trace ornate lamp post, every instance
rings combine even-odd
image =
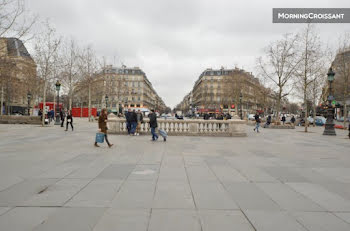
[[[57,97],[56,112],[56,118],[55,125],[60,125],[61,123],[60,124],[59,113],[60,113],[59,110],[59,93],[61,85],[62,84],[58,81],[60,80],[57,80],[56,85],[55,83],[57,93]]]
[[[334,77],[335,73],[333,72],[332,68],[330,68],[327,74],[329,83],[329,90],[328,103],[327,118],[323,135],[330,135],[334,136],[336,135],[334,127],[333,119],[334,115],[334,111],[332,106],[332,102],[334,99],[333,95],[332,94],[332,82],[334,81]]]
[[[30,92],[27,93],[28,105],[28,116],[30,116],[30,100],[32,96]]]
[[[241,120],[243,120],[242,109],[242,94],[241,92],[239,97],[240,105],[240,116]]]

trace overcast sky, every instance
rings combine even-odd
[[[83,0],[26,0],[26,8],[32,12],[39,15],[42,19],[49,18],[59,34],[66,37],[73,37],[84,45],[92,44],[98,56],[105,56],[110,63],[119,67],[122,63],[130,67],[137,66],[143,69],[156,90],[168,106],[173,107],[182,100],[183,96],[190,91],[201,72],[207,68],[218,68],[222,66],[226,68],[238,67],[254,73],[256,58],[261,55],[264,47],[270,42],[280,38],[282,34],[299,30],[306,25],[300,24],[272,24],[272,8],[294,7],[299,8],[350,8],[350,0],[292,0],[285,1],[277,0],[252,0],[248,1],[228,0]],[[334,45],[338,36],[346,31],[350,31],[350,24],[318,24],[317,28],[320,33],[325,44]]]

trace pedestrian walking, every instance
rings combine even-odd
[[[103,108],[101,112],[99,117],[98,122],[99,131],[104,134],[104,139],[105,139],[108,146],[110,149],[113,145],[114,144],[110,144],[108,140],[107,133],[108,128],[107,127],[108,114],[107,109]],[[97,144],[96,140],[94,146],[97,147],[101,147]]]
[[[130,118],[131,124],[131,132],[130,130],[131,135],[136,135],[137,119],[137,115],[135,110],[134,109],[131,113],[131,120]]]
[[[268,128],[271,123],[271,119],[272,119],[271,115],[268,115],[266,122],[264,126],[264,128]]]
[[[254,129],[253,128],[254,132],[256,130],[258,134],[259,132],[260,123],[261,121],[258,113],[256,113],[254,117],[256,122],[256,125]]]
[[[138,110],[137,113],[137,124],[136,131],[136,135],[139,135],[140,134],[141,126],[142,122],[143,124],[143,116],[140,110]]]
[[[283,114],[282,118],[281,122],[282,120],[283,126],[285,124],[286,120],[286,118],[284,114]]]
[[[294,114],[291,119],[292,120],[290,120],[294,127],[294,125],[296,120],[294,116]]]
[[[148,115],[150,120],[149,122],[150,124],[151,131],[152,137],[152,141],[156,141],[158,139],[158,135],[156,134],[155,130],[157,127],[157,117],[154,110],[152,109],[150,114]]]
[[[131,133],[131,124],[132,124],[131,120],[132,114],[131,109],[127,109],[129,110],[125,113],[126,123],[127,128],[129,136]]]
[[[73,129],[73,117],[71,112],[69,109],[66,119],[66,130],[64,131],[68,131],[68,124],[70,124],[73,132],[74,127]]]
[[[60,112],[61,126],[62,128],[64,123],[65,117],[65,113],[61,108]]]

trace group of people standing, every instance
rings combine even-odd
[[[135,136],[140,134],[141,126],[142,123],[144,123],[143,119],[143,115],[139,109],[137,112],[134,109],[132,112],[130,108],[125,114],[127,125],[128,134],[130,135],[134,135]],[[99,132],[103,133],[104,139],[106,142],[109,148],[110,148],[114,145],[109,142],[107,134],[108,127],[107,126],[108,118],[108,114],[107,109],[102,109],[98,120],[98,124]],[[151,110],[151,111],[148,116],[149,118],[149,122],[151,130],[152,137],[152,141],[156,141],[158,140],[158,136],[156,132],[156,128],[158,127],[157,118],[157,116],[154,110]],[[100,147],[97,142],[98,141],[95,141],[94,146],[96,147]],[[164,140],[165,142],[166,140],[166,136],[162,135]]]
[[[129,108],[125,115],[127,126],[128,134],[136,136],[140,134],[141,124],[144,123],[143,120],[143,115],[139,109],[137,112],[135,110],[131,111]]]

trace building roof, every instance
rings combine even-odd
[[[6,39],[7,43],[7,51],[9,56],[26,57],[32,58],[31,57],[29,53],[21,40],[17,38],[0,38],[1,39]]]

